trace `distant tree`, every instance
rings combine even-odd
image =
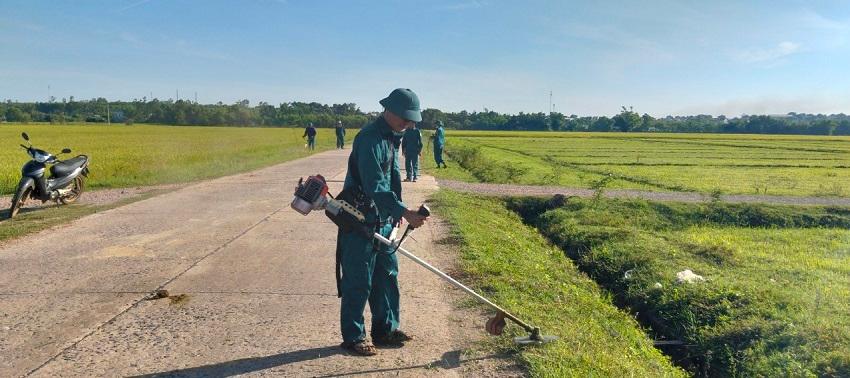
[[[641,117],[640,125],[638,129],[640,130],[632,130],[635,131],[650,131],[654,129],[654,124],[655,120],[653,117],[646,113],[644,113]]]
[[[565,130],[566,124],[566,117],[562,113],[554,112],[550,114],[550,130],[555,131],[560,131]]]
[[[850,120],[842,120],[837,124],[835,129],[833,133],[833,135],[850,135]]]
[[[838,125],[835,121],[831,120],[819,120],[812,123],[808,130],[808,134],[817,135],[833,135]]]
[[[18,122],[27,123],[31,121],[31,116],[27,113],[17,107],[10,107],[6,112],[6,120],[10,122]]]
[[[606,132],[611,131],[611,127],[613,126],[613,120],[604,116],[602,116],[593,121],[590,126],[589,131],[600,132]]]
[[[631,130],[639,127],[641,123],[641,117],[635,112],[631,106],[627,110],[625,106],[622,106],[621,112],[617,115],[613,117],[614,128],[618,130],[623,132],[627,132]]]

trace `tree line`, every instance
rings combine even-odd
[[[360,125],[368,121],[369,116],[361,111],[352,103],[327,105],[314,102],[294,102],[284,103],[274,106],[264,102],[251,106],[248,100],[237,101],[233,104],[205,104],[184,100],[148,100],[144,98],[140,100],[108,102],[104,97],[85,101],[76,101],[72,96],[69,100],[29,103],[7,101],[0,104],[0,121],[15,122],[49,122],[55,124],[78,122],[107,123],[105,122],[131,124],[140,123],[200,126],[273,127],[296,126],[305,126],[310,123],[318,127],[331,127],[340,121],[349,126]]]
[[[103,98],[79,101],[72,97],[67,100],[44,102],[13,102],[9,100],[0,104],[0,122],[47,122],[58,124],[77,122],[148,123],[178,125],[229,126],[246,127],[303,127],[312,122],[316,127],[333,127],[338,120],[348,127],[359,127],[378,114],[363,112],[353,103],[327,105],[314,102],[290,102],[273,105],[263,102],[253,106],[246,99],[232,104],[204,104],[183,100],[140,99],[131,101],[108,101]],[[482,112],[444,112],[437,109],[424,109],[423,114],[423,127],[432,129],[436,120],[442,120],[448,129],[467,130],[481,130],[633,132],[734,133],[820,135],[850,135],[850,116],[843,114],[820,114],[788,113],[784,115],[747,115],[731,118],[708,115],[653,117],[645,113],[641,115],[632,108],[622,107],[619,113],[613,116],[580,116],[557,113],[534,113],[504,114],[486,109]]]

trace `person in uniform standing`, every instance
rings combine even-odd
[[[305,130],[304,135],[301,137],[306,137],[307,139],[307,147],[311,150],[315,150],[315,141],[317,133],[316,129],[313,126],[312,121],[307,127]]]
[[[340,228],[337,240],[337,273],[338,293],[341,298],[340,325],[343,340],[342,347],[356,355],[369,356],[377,354],[375,345],[399,347],[413,338],[399,329],[400,315],[397,254],[391,253],[389,248],[361,232],[344,232]],[[421,118],[419,99],[412,90],[399,88],[394,90],[379,103],[385,108],[382,115],[362,128],[355,137],[349,160],[343,191],[351,193],[352,198],[360,198],[355,205],[365,214],[367,226],[388,238],[394,226],[404,219],[413,227],[420,227],[427,219],[402,202],[400,173],[394,140],[402,136],[405,129],[412,128]],[[372,343],[367,340],[363,313],[368,302],[372,314],[371,333]]]
[[[435,132],[433,136],[433,143],[434,158],[438,169],[442,163],[443,168],[447,167],[442,155],[445,144],[445,138],[443,126],[443,122],[438,120],[436,123],[436,128]]]
[[[416,182],[418,177],[419,160],[423,146],[422,141],[421,130],[414,125],[414,127],[405,130],[401,145],[402,153],[405,158],[406,181],[411,181]]]
[[[345,130],[341,121],[338,120],[335,128],[336,140],[336,146],[339,150],[340,149],[344,148],[344,140],[346,131]]]

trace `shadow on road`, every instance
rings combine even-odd
[[[345,352],[338,346],[324,347],[295,351],[262,357],[248,358],[224,362],[215,364],[136,376],[137,378],[162,377],[228,377],[267,369],[284,365],[317,359],[339,354]]]
[[[408,370],[421,369],[435,369],[439,368],[446,369],[452,369],[457,368],[468,362],[492,359],[505,359],[510,357],[503,355],[494,354],[486,356],[464,359],[461,356],[461,350],[445,352],[439,360],[424,364],[417,365],[388,368],[375,369],[358,371],[349,371],[326,375],[317,376],[314,378],[330,378],[357,375],[368,375],[397,372]]]
[[[149,374],[136,376],[133,378],[174,377],[227,377],[259,371],[289,364],[317,359],[347,353],[338,346],[331,346],[290,352],[263,357],[249,358],[196,367]],[[468,362],[491,359],[502,359],[511,357],[496,354],[474,358],[462,359],[460,350],[445,352],[440,359],[426,364],[357,371],[348,371],[318,376],[322,378],[328,378],[364,374],[373,374],[395,372],[418,369],[455,369]]]

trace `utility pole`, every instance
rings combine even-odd
[[[176,98],[175,102],[178,101],[179,101],[179,89],[176,89]]]
[[[48,102],[51,102],[51,87],[52,86],[48,85]]]
[[[197,93],[195,90],[194,95],[194,101],[196,105],[198,102],[197,97]]]

